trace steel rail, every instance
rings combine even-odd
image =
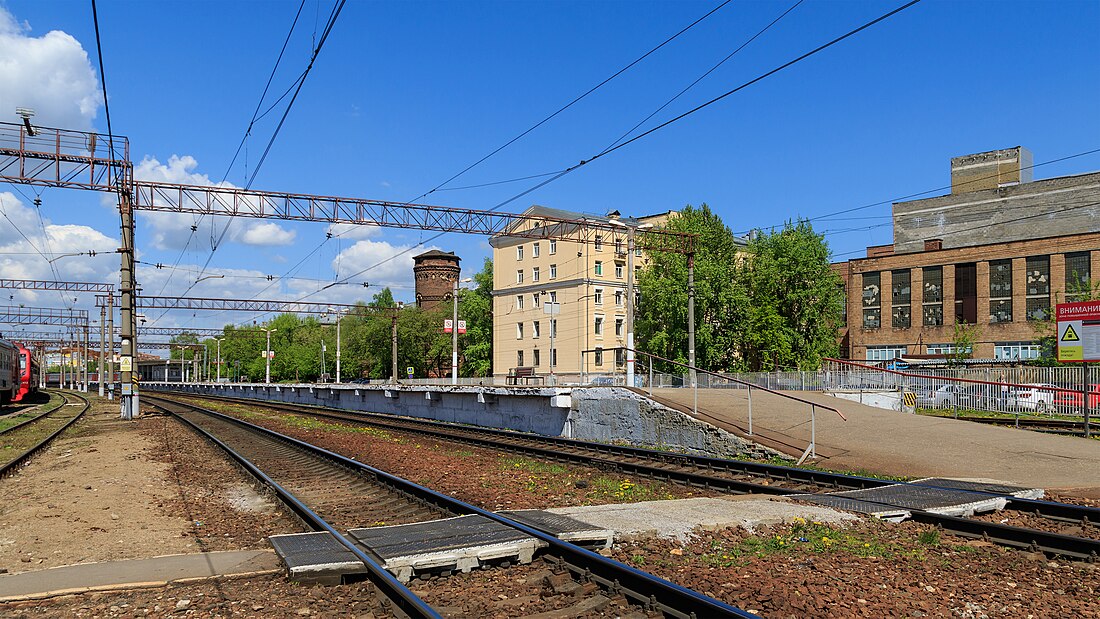
[[[145,396],[147,401],[184,423],[226,452],[231,458],[262,483],[271,488],[283,503],[310,528],[316,531],[326,531],[364,563],[371,579],[378,592],[401,610],[406,616],[436,619],[443,619],[439,614],[353,543],[291,493],[242,455],[208,431],[175,412],[155,403],[160,398]],[[227,416],[217,416],[246,427],[251,425]],[[174,402],[177,406],[188,407],[200,412],[209,413],[189,404]]]
[[[442,430],[433,430],[430,426],[444,427],[463,432],[494,435],[512,439],[545,441],[560,447],[568,446],[610,454],[617,453],[709,469],[724,468],[728,470],[759,471],[769,479],[794,480],[796,475],[805,474],[802,480],[832,488],[862,489],[906,483],[915,486],[959,492],[958,488],[945,488],[933,484],[884,480],[865,477],[684,454],[672,454],[655,450],[585,442],[557,437],[541,437],[497,429],[477,428],[444,422],[409,420],[409,424],[385,422],[388,416],[372,413],[362,413],[367,419],[359,420],[360,414],[333,414],[320,407],[282,404],[244,398],[226,398],[219,396],[204,396],[301,413],[419,433],[447,440],[454,440],[496,448],[536,453],[549,459],[606,464],[646,476],[705,487],[731,490],[735,492],[780,495],[806,494],[805,491],[722,478],[686,471],[671,471],[661,468],[594,457],[590,454],[570,454],[554,449],[535,448],[470,437],[457,437]],[[1073,537],[1031,529],[943,515],[905,507],[919,521],[934,524],[967,537],[977,536],[1012,547],[1036,548],[1052,554],[1090,560],[1100,553],[1100,540]],[[1055,502],[1018,498],[993,492],[966,490],[978,496],[1004,498],[1012,509],[1066,522],[1100,523],[1100,509]],[[898,507],[881,501],[865,501],[883,506]],[[424,428],[410,427],[423,424]]]
[[[39,412],[32,417],[2,430],[0,430],[0,436],[16,430],[34,422],[41,420],[42,418],[55,412],[61,409],[67,402],[63,397],[61,402],[51,409]],[[21,412],[17,412],[12,415],[16,416],[29,413]]]
[[[427,502],[459,514],[477,514],[518,530],[547,544],[551,554],[556,554],[568,564],[614,590],[627,594],[639,605],[659,609],[669,616],[687,619],[693,617],[757,617],[752,614],[646,572],[631,567],[504,517],[328,450],[239,419],[191,404],[176,403],[207,414],[231,421],[238,425],[278,439],[348,467],[374,476],[381,481]],[[148,398],[166,400],[153,396],[144,396]]]
[[[47,446],[58,436],[72,425],[83,416],[90,406],[90,401],[85,397],[77,393],[63,394],[66,398],[71,394],[84,402],[82,409],[71,419],[36,445],[28,449],[14,459],[5,464],[0,467],[0,477],[7,475],[16,467]],[[34,419],[36,420],[41,419],[42,415]]]

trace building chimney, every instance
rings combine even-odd
[[[1032,178],[1032,155],[1029,150],[1021,146],[1011,148],[991,151],[958,157],[951,159],[951,194],[959,194],[1031,182]]]

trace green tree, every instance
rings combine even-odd
[[[830,269],[829,250],[823,235],[814,232],[809,222],[801,221],[795,224],[788,223],[780,230],[756,235],[749,241],[745,258],[739,261],[736,272],[738,367],[754,371],[784,368],[817,369],[824,357],[835,356],[839,349],[837,338],[844,298],[841,279]]]
[[[677,232],[697,234],[695,265],[696,366],[717,371],[731,369],[736,361],[737,348],[735,339],[736,293],[734,282],[736,258],[739,244],[732,232],[705,203],[697,208],[689,205],[669,219],[663,229]],[[687,317],[688,288],[687,283],[687,256],[679,253],[657,251],[650,253],[649,262],[636,279],[641,299],[635,312],[636,345],[639,350],[684,363],[688,362]],[[666,371],[679,372],[676,368],[665,367]]]
[[[493,334],[492,311],[493,267],[491,259],[486,258],[482,270],[473,277],[476,286],[471,289],[459,291],[460,298],[459,317],[467,322],[467,332],[459,335],[459,374],[465,377],[484,377],[492,374],[492,338]],[[446,364],[444,374],[449,375],[451,339],[446,333],[445,342],[440,343],[445,349]],[[441,304],[439,309],[444,319],[453,316],[453,304],[448,301]]]
[[[954,365],[962,365],[965,360],[971,357],[973,353],[974,345],[980,337],[981,332],[978,325],[962,321],[958,321],[954,324],[952,346],[953,344],[953,352],[950,357]]]

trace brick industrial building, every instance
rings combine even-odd
[[[414,265],[415,295],[417,306],[427,310],[433,309],[442,303],[451,299],[454,292],[454,285],[459,279],[461,270],[460,263],[460,258],[451,252],[444,252],[437,250],[432,250],[413,257]]]
[[[842,350],[851,359],[884,360],[909,355],[954,353],[955,325],[962,322],[976,325],[977,334],[973,358],[1024,359],[1040,356],[1037,325],[1054,303],[1076,300],[1073,293],[1100,275],[1100,172],[1032,181],[1030,152],[1020,146],[951,159],[951,194],[893,204],[893,245],[867,247],[867,256],[832,265],[846,283],[846,313],[841,336]]]

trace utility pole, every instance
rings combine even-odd
[[[89,364],[90,337],[89,334],[89,326],[86,322],[84,326],[84,340],[83,357],[82,362],[84,379],[83,386],[83,392],[87,393],[90,387]]]
[[[341,335],[340,324],[342,311],[337,310],[336,329],[336,378],[335,382],[338,384],[341,383]]]
[[[221,356],[220,348],[221,342],[226,338],[216,338],[217,348],[217,378],[216,382],[220,383],[220,373],[222,361]]]
[[[105,343],[105,320],[106,308],[101,305],[99,355],[98,366],[98,395],[103,398],[105,389],[104,380],[104,365]]]
[[[112,399],[114,394],[114,362],[113,358],[114,340],[113,328],[114,324],[113,295],[108,295],[107,310],[107,337],[108,345],[107,352],[108,358],[106,363],[106,367],[108,376],[108,399]]]
[[[133,380],[133,365],[137,350],[136,333],[136,287],[134,261],[134,220],[129,187],[116,187],[119,197],[119,206],[121,221],[121,247],[119,251],[121,257],[120,280],[121,305],[120,312],[121,332],[120,336],[121,344],[121,418],[130,420],[140,416],[138,387]],[[121,178],[116,181],[121,182]]]
[[[398,317],[398,308],[394,306],[393,311],[391,324],[392,354],[392,361],[391,380],[393,383],[397,383],[398,371],[398,359],[397,355],[398,341],[397,327]]]
[[[277,331],[277,329],[264,328],[266,335],[266,341],[267,341],[265,353],[265,383],[270,385],[270,362],[271,356],[270,335],[272,331]]]
[[[687,327],[688,343],[688,360],[691,386],[696,388],[697,382],[695,340],[695,310],[694,253],[687,253],[688,298],[688,323]]]

